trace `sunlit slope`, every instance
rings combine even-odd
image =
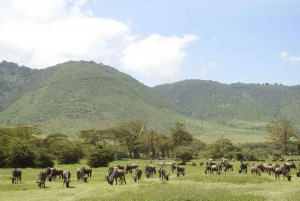
[[[11,92],[9,96],[20,96],[17,100],[11,103],[5,110],[1,112],[0,120],[3,125],[16,125],[41,124],[44,131],[48,133],[55,132],[63,132],[74,136],[80,130],[95,128],[98,129],[111,127],[121,122],[128,121],[134,118],[146,118],[150,125],[156,124],[162,130],[167,131],[170,126],[177,120],[184,118],[180,114],[180,108],[154,90],[137,81],[127,74],[122,73],[111,67],[91,62],[75,62],[71,61],[41,70],[32,77],[29,83],[22,87]]]

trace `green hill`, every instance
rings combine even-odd
[[[0,123],[3,125],[22,125],[41,124],[44,133],[61,132],[74,136],[79,130],[92,129],[90,128],[100,129],[112,127],[121,122],[125,122],[135,118],[146,118],[150,126],[156,124],[160,127],[162,132],[167,132],[169,127],[173,125],[174,122],[183,118],[180,114],[180,108],[154,90],[137,81],[128,75],[120,72],[111,67],[91,62],[75,62],[72,61],[47,68],[31,74],[20,76],[25,80],[19,85],[22,87],[14,87],[7,93],[1,95],[1,107],[3,108],[0,114]],[[23,68],[14,66],[13,70],[20,70]],[[9,86],[18,85],[14,81]]]
[[[169,129],[177,121],[184,123],[188,131],[203,140],[210,141],[223,137],[228,138],[235,142],[245,141],[250,142],[264,140],[266,135],[265,126],[267,122],[283,117],[294,118],[296,126],[300,126],[300,86],[296,86],[245,84],[240,83],[227,85],[212,81],[194,80],[188,80],[170,84],[160,85],[152,88],[148,87],[126,74],[120,72],[114,68],[93,62],[79,61],[71,61],[41,70],[35,70],[9,62],[3,61],[0,65],[0,126],[32,125],[40,123],[43,133],[47,134],[56,132],[63,133],[73,136],[77,136],[80,130],[95,129],[104,129],[113,127],[122,122],[127,122],[133,119],[145,118],[149,126],[157,127],[159,132],[169,134]]]
[[[188,80],[175,83],[161,85],[154,87],[154,88],[180,107],[185,110],[188,116],[206,121],[213,122],[235,129],[242,129],[254,131],[264,131],[267,122],[284,117],[294,119],[296,125],[300,125],[300,109],[300,86],[290,86],[263,84],[245,84],[239,83],[227,85],[212,81],[194,80]]]

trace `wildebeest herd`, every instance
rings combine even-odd
[[[185,167],[181,165],[178,165],[174,162],[168,162],[166,163],[158,162],[157,167],[153,165],[145,165],[144,170],[137,164],[129,164],[125,166],[118,165],[109,167],[107,174],[105,178],[110,185],[117,184],[119,180],[119,184],[126,184],[126,178],[125,178],[128,173],[132,173],[132,179],[136,182],[141,182],[143,172],[147,178],[151,178],[158,172],[160,180],[169,180],[169,175],[165,167],[170,166],[170,171],[176,174],[178,177],[185,176]],[[241,161],[238,171],[240,173],[246,173],[250,171],[252,175],[261,176],[264,171],[269,175],[274,175],[276,180],[279,179],[281,174],[283,176],[283,180],[288,179],[286,180],[291,181],[290,169],[297,169],[296,176],[300,178],[300,163],[298,168],[298,170],[294,162],[285,162],[282,167],[278,164],[273,164],[269,163],[259,164],[255,163],[250,166],[249,162]],[[71,180],[71,173],[67,170],[63,171],[61,168],[57,168],[47,167],[44,171],[40,171],[37,176],[37,180],[36,182],[40,188],[45,188],[45,183],[46,181],[50,182],[57,179],[62,180],[63,186],[69,187]],[[211,174],[215,172],[218,175],[220,175],[222,171],[227,172],[233,172],[233,165],[227,160],[221,160],[221,162],[210,161],[205,163],[201,162],[200,167],[204,167],[204,173],[206,174],[210,173]],[[77,182],[87,182],[88,178],[92,178],[92,168],[86,167],[81,167],[76,170]],[[12,184],[21,183],[22,171],[18,169],[13,169],[11,177]],[[192,162],[192,166],[196,166],[196,164]],[[155,169],[158,168],[158,171]]]

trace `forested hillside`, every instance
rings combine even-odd
[[[298,126],[300,123],[299,119],[300,115],[300,86],[289,86],[265,84],[247,84],[237,83],[228,85],[212,81],[196,80],[188,80],[175,83],[155,86],[154,88],[168,98],[170,100],[185,110],[188,116],[206,121],[212,121],[234,128],[248,127],[252,130],[258,130],[265,129],[265,123],[272,120],[284,117],[286,118],[293,119]]]
[[[168,127],[176,121],[180,121],[183,117],[179,114],[181,109],[159,93],[152,89],[137,81],[130,76],[120,72],[111,67],[91,62],[75,62],[71,61],[31,73],[22,75],[21,79],[11,76],[16,81],[7,83],[9,89],[6,93],[1,95],[1,108],[0,119],[1,125],[6,125],[10,126],[19,125],[27,125],[40,124],[44,133],[62,132],[71,135],[76,135],[80,130],[91,129],[102,129],[112,127],[119,123],[139,118],[146,118],[150,125],[155,124],[159,127],[161,131],[168,131]],[[2,68],[11,68],[19,74],[23,68],[10,63],[2,63]],[[2,77],[6,77],[8,71],[2,72]],[[25,80],[19,83],[16,80]]]
[[[157,128],[160,133],[168,134],[171,126],[176,122],[182,122],[194,136],[210,141],[224,136],[234,141],[246,140],[250,142],[265,139],[266,131],[266,124],[270,121],[283,117],[293,119],[297,129],[300,124],[300,86],[289,86],[265,84],[245,84],[239,83],[227,85],[212,81],[196,80],[188,80],[170,84],[160,85],[152,88],[148,87],[126,74],[120,72],[112,67],[93,62],[79,61],[71,61],[41,70],[20,67],[14,63],[3,61],[0,65],[0,126],[33,125],[40,125],[43,134],[62,133],[72,136],[78,136],[81,130],[98,129],[105,129],[113,127],[120,123],[127,122],[133,119],[146,119],[148,125]]]

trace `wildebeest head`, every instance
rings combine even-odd
[[[169,174],[166,174],[165,177],[166,180],[169,180]]]

